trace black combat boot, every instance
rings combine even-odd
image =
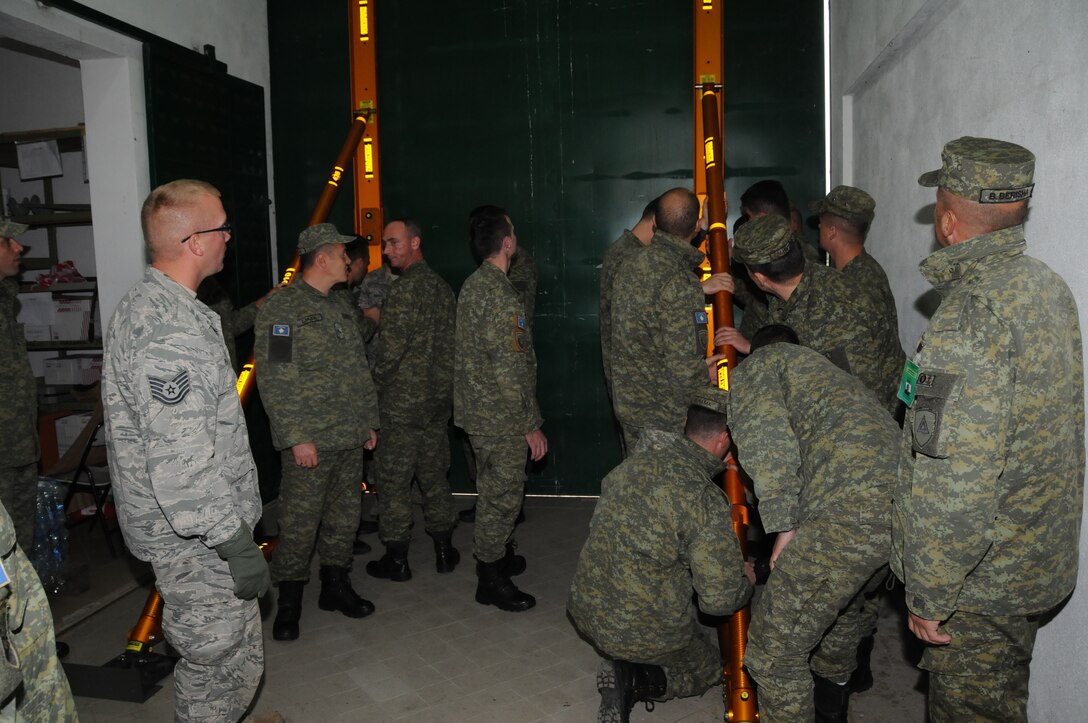
[[[503,570],[503,560],[490,563],[477,562],[478,585],[475,598],[478,603],[488,605],[494,605],[503,610],[514,612],[520,612],[528,610],[534,606],[536,602],[535,597],[518,589],[510,580]]]
[[[279,581],[278,586],[278,607],[273,626],[273,639],[281,641],[294,640],[299,637],[299,628],[298,624],[301,612],[301,603],[305,581]]]
[[[871,666],[871,655],[875,644],[874,635],[869,635],[860,642],[857,652],[857,666],[851,676],[848,685],[852,693],[860,693],[871,689],[874,681]]]
[[[820,676],[813,674],[814,684],[814,697],[815,719],[816,723],[847,723],[848,702],[851,690],[848,684],[841,685]]]
[[[322,565],[320,569],[321,590],[318,603],[320,609],[328,611],[338,611],[351,618],[362,618],[374,612],[374,605],[369,601],[361,598],[351,587],[348,568]]]
[[[499,560],[502,565],[502,570],[507,577],[511,577],[519,575],[525,572],[527,565],[525,557],[520,555],[514,554],[518,543],[511,541],[506,543],[504,557]]]
[[[392,541],[385,543],[386,551],[382,558],[367,563],[366,572],[373,577],[400,582],[410,580],[412,575],[407,558],[409,543],[405,541]]]
[[[617,660],[604,660],[600,665],[597,675],[597,684],[601,699],[597,719],[598,723],[628,723],[635,702],[645,701],[650,709],[651,701],[665,697],[667,683],[664,670],[660,666]]]
[[[441,574],[453,572],[455,568],[461,559],[459,551],[452,545],[452,531],[436,532],[432,536],[434,544],[436,567],[437,572]]]

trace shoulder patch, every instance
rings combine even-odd
[[[514,320],[516,328],[522,330],[526,329],[526,317],[522,314],[515,314],[515,318]]]
[[[695,324],[700,325],[706,325],[708,322],[708,313],[704,310],[694,312]]]
[[[176,405],[183,400],[190,390],[190,382],[187,370],[183,370],[170,379],[166,379],[149,376],[148,379],[152,398],[166,405]]]
[[[293,339],[289,325],[283,324],[273,324],[269,327],[268,348],[268,361],[275,363],[291,363],[293,359]]]
[[[272,336],[289,337],[290,335],[290,325],[284,324],[273,324],[271,332]]]

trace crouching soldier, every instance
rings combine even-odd
[[[725,413],[728,394],[710,386],[695,393],[688,408],[683,435],[651,430],[645,432],[635,453],[605,477],[586,543],[582,551],[569,594],[568,611],[577,628],[604,657],[596,677],[601,697],[598,722],[627,721],[634,702],[700,695],[721,681],[721,663],[718,651],[695,620],[692,593],[697,593],[700,610],[711,615],[728,615],[749,601],[755,576],[743,560],[732,528],[730,502],[711,480],[724,469],[731,442]]]

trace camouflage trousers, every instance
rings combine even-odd
[[[279,542],[273,554],[270,567],[272,581],[308,581],[311,559],[315,546],[322,565],[351,568],[353,556],[352,548],[359,522],[364,451],[362,446],[353,449],[338,451],[318,450],[319,464],[313,468],[302,468],[296,465],[291,449],[281,451],[282,473],[279,500]]]
[[[849,680],[857,664],[857,651],[862,639],[875,633],[879,614],[880,590],[885,584],[890,573],[889,568],[885,565],[876,572],[858,595],[854,597],[825,634],[810,660],[811,671],[828,680],[843,684]]]
[[[666,693],[660,700],[701,695],[714,686],[722,683],[722,663],[718,648],[709,642],[700,626],[693,620],[691,638],[684,648],[667,654],[634,658],[628,658],[629,662],[643,663],[657,665],[664,669],[666,676]]]
[[[918,667],[930,671],[929,714],[932,723],[946,723],[966,721],[988,721],[1014,723],[1026,722],[1030,662],[1039,622],[1037,616],[990,616],[958,611],[940,629],[952,637],[952,642],[945,646],[927,646]]]
[[[760,723],[776,723],[814,720],[813,682],[809,664],[810,654],[820,643],[825,633],[887,560],[890,550],[890,495],[887,488],[872,488],[852,496],[848,501],[800,525],[796,536],[779,557],[752,615],[745,663],[759,686]]]
[[[24,551],[32,550],[35,524],[37,515],[38,462],[33,462],[29,464],[15,467],[0,466],[0,500],[7,509],[14,524],[18,544]]]
[[[383,543],[409,541],[412,518],[412,481],[416,479],[421,493],[427,533],[452,531],[455,521],[453,501],[447,477],[450,460],[450,451],[447,433],[447,421],[422,427],[386,422],[379,433],[379,443],[374,453],[374,481],[379,503],[379,536]]]
[[[57,658],[52,614],[46,594],[32,565],[21,549],[16,547],[2,562],[11,581],[9,597],[2,602],[5,611],[0,617],[7,626],[2,636],[10,643],[18,657],[17,665],[23,681],[21,686],[7,702],[0,701],[0,720],[73,722],[78,720],[74,702],[65,673]]]
[[[242,716],[254,698],[264,670],[263,638],[258,601],[237,599],[233,591],[234,582],[227,563],[219,558],[212,548],[187,555],[155,562],[156,585],[164,600],[162,626],[165,637],[181,657],[174,669],[176,721],[236,721]]]
[[[527,477],[525,468],[528,451],[527,443],[522,435],[491,436],[487,435],[469,435],[476,461],[478,495],[475,522],[474,555],[481,562],[494,562],[505,555],[505,544],[512,538],[518,512],[521,506]]]

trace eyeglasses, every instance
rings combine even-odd
[[[232,225],[228,222],[226,222],[219,227],[211,229],[201,230],[192,233],[188,236],[182,239],[180,243],[184,244],[193,236],[203,234],[223,232],[221,233],[232,234]]]

